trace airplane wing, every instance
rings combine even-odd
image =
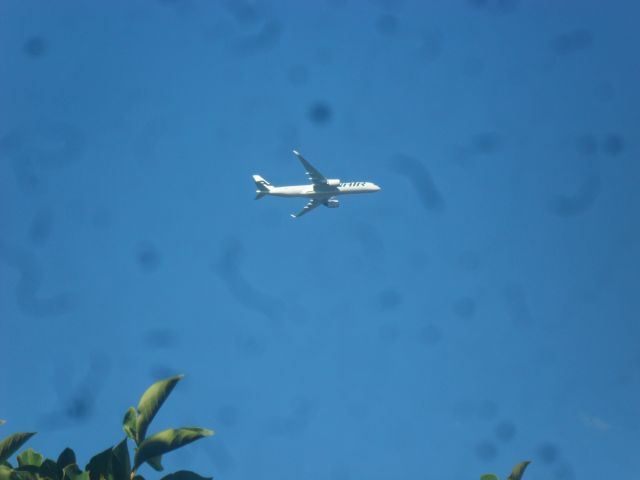
[[[297,218],[309,212],[317,207],[323,203],[321,200],[315,199],[311,199],[305,206],[301,211],[296,214],[291,214],[291,217],[296,218]]]
[[[306,169],[306,173],[310,181],[315,184],[319,184],[326,183],[326,178],[314,167],[297,151],[293,149],[293,152],[301,162]]]

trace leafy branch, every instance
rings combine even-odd
[[[124,416],[123,427],[126,437],[116,445],[108,448],[92,457],[83,470],[79,468],[74,451],[68,448],[62,451],[56,461],[44,457],[30,448],[16,456],[17,466],[13,466],[9,461],[10,457],[22,447],[35,433],[29,432],[12,434],[0,442],[0,480],[145,480],[137,471],[145,462],[158,472],[163,470],[161,459],[163,455],[200,439],[215,434],[212,430],[195,427],[186,427],[164,430],[146,438],[147,430],[153,419],[175,386],[184,376],[179,375],[154,383],[142,395],[137,408],[131,407]],[[203,477],[191,471],[182,470],[165,476],[160,480],[210,480],[210,477]],[[133,464],[129,452],[128,439],[133,440],[135,444]],[[6,422],[0,419],[0,425]]]
[[[521,480],[524,473],[527,467],[531,462],[529,461],[525,461],[516,465],[512,470],[512,471],[506,480]],[[485,474],[480,477],[480,480],[499,480],[499,477],[494,474]]]

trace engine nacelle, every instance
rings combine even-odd
[[[336,199],[330,199],[326,201],[325,205],[329,208],[337,208],[341,205],[339,205],[339,201]]]
[[[327,183],[325,184],[332,187],[336,187],[339,186],[341,182],[340,179],[327,179],[325,183]]]

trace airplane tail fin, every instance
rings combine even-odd
[[[270,183],[260,176],[258,175],[253,175],[253,179],[255,183],[257,188],[256,193],[256,200],[261,198],[268,194],[273,187]]]

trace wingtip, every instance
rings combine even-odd
[[[295,218],[294,219],[298,217],[294,214],[290,214],[291,218]]]
[[[301,155],[300,154],[299,151],[298,151],[295,149],[293,149],[293,154],[297,156]]]

